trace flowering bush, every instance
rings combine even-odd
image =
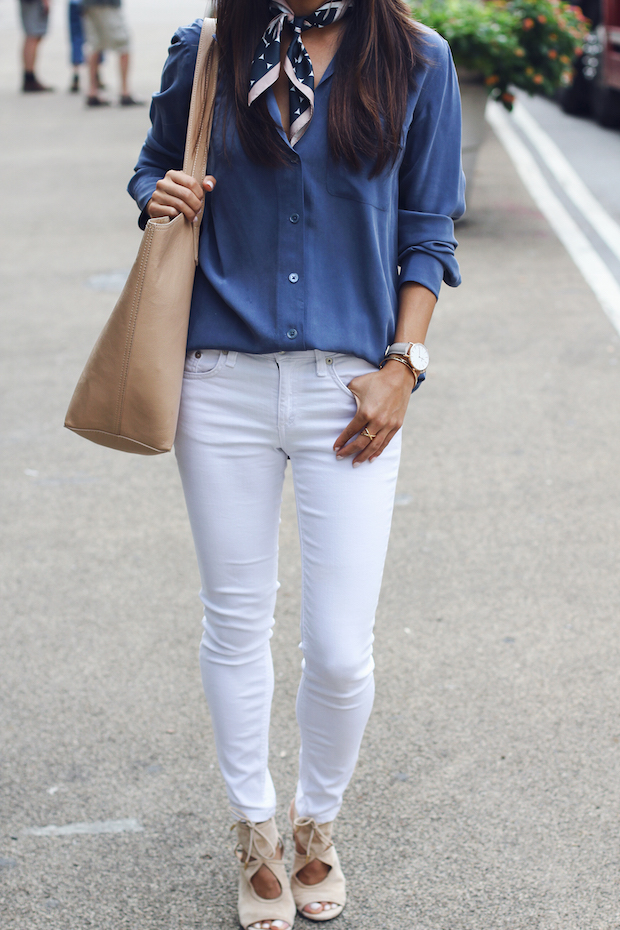
[[[439,32],[450,44],[457,65],[481,74],[493,97],[500,100],[510,111],[514,98],[508,89],[511,84],[533,94],[552,95],[558,87],[569,84],[572,79],[572,63],[575,56],[580,54],[583,42],[588,32],[588,23],[580,9],[560,0],[447,0],[409,0],[414,18]]]

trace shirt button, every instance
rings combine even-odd
[[[286,334],[288,338],[292,340],[296,338],[298,334],[297,330],[293,328],[292,328],[288,330]]]
[[[291,283],[297,283],[299,279],[299,275],[296,273],[293,273],[289,274],[288,278]]]
[[[290,222],[294,224],[297,224],[299,220],[299,214],[295,213],[293,213],[289,218]]]
[[[200,351],[196,351],[195,354],[196,359],[201,358],[201,353]]]

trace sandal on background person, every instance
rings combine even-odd
[[[291,889],[297,910],[307,919],[315,921],[326,921],[334,918],[343,912],[346,900],[345,880],[331,836],[334,822],[318,824],[314,818],[299,816],[292,802],[290,816],[295,843],[295,858],[291,878]],[[313,860],[317,860],[330,867],[327,876],[316,884],[305,884],[299,877],[299,872]],[[314,912],[304,909],[311,905],[321,906],[321,910]],[[299,852],[298,846],[303,848],[303,852]]]
[[[231,829],[237,829],[238,844],[234,850],[240,864],[238,905],[239,921],[244,930],[270,925],[275,930],[292,930],[296,908],[282,856],[284,848],[284,843],[278,832],[274,816],[268,821],[257,823],[244,819],[238,820]],[[280,894],[274,898],[265,898],[258,895],[251,881],[264,864],[280,884]]]

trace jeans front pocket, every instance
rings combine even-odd
[[[184,370],[184,377],[194,379],[206,379],[215,375],[220,369],[224,363],[227,353],[218,349],[202,349],[187,353]]]
[[[331,357],[331,362],[328,366],[332,378],[335,383],[348,397],[353,399],[357,402],[356,396],[350,389],[348,385],[356,377],[379,370],[374,365],[364,359],[352,355],[336,354]]]

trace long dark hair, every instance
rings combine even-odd
[[[343,20],[343,33],[334,63],[333,85],[330,96],[328,127],[329,144],[333,158],[348,162],[354,170],[360,170],[362,159],[371,160],[373,174],[378,173],[395,160],[398,153],[408,94],[413,82],[414,67],[423,60],[423,34],[411,19],[405,0],[355,0],[351,13]],[[288,164],[289,154],[268,111],[265,95],[260,96],[249,108],[247,101],[251,63],[258,43],[270,19],[269,0],[216,0],[217,34],[221,57],[220,78],[223,82],[229,106],[233,110],[241,143],[249,158],[260,164],[271,166]]]

